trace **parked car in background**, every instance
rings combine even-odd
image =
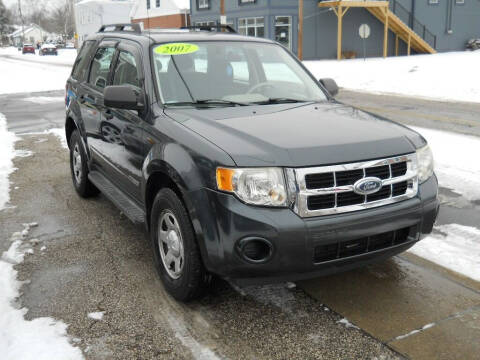
[[[471,51],[478,50],[480,49],[480,39],[471,39],[467,42],[466,47],[466,49]]]
[[[35,49],[33,45],[31,44],[24,44],[22,50],[22,54],[30,53],[35,54]]]
[[[75,44],[72,42],[67,42],[65,46],[65,48],[70,49],[71,49],[75,48]]]
[[[47,55],[58,55],[57,47],[55,45],[51,44],[43,44],[40,49],[39,54],[40,56]]]

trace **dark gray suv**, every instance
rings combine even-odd
[[[66,136],[69,142],[73,185],[80,196],[87,197],[102,192],[134,222],[145,224],[152,241],[157,269],[166,288],[175,298],[185,301],[200,295],[212,273],[245,284],[304,279],[349,269],[387,258],[406,250],[431,231],[438,212],[437,180],[433,172],[433,158],[424,138],[411,129],[335,101],[336,85],[331,79],[317,81],[289,51],[275,42],[207,28],[143,32],[136,25],[115,25],[103,28],[84,42],[67,84]]]

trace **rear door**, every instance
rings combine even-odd
[[[144,117],[147,111],[130,110],[109,108],[104,108],[100,111],[103,155],[112,165],[112,177],[120,188],[134,199],[141,199],[140,192],[140,182],[142,174],[143,156],[143,145],[142,141]],[[141,99],[144,93],[142,60],[139,46],[135,42],[123,41],[118,46],[114,64],[112,66],[112,75],[111,84],[118,86],[130,86]]]

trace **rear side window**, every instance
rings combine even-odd
[[[139,73],[135,58],[131,53],[124,51],[120,51],[117,63],[115,68],[113,81],[113,85],[131,85],[140,89]]]
[[[74,68],[72,72],[72,77],[77,80],[81,80],[85,79],[85,75],[88,68],[90,55],[91,51],[95,44],[95,41],[90,41],[85,42],[80,51],[75,63]]]
[[[106,87],[111,63],[115,51],[115,47],[100,47],[97,51],[92,62],[89,79],[89,83],[93,85],[98,89],[102,89]]]

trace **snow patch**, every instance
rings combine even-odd
[[[104,313],[105,312],[92,312],[87,314],[88,318],[99,321],[103,319]]]
[[[13,172],[14,169],[12,160],[15,154],[14,142],[18,139],[13,133],[7,130],[7,126],[6,119],[4,115],[0,113],[0,210],[4,209],[6,205],[10,199],[9,195],[10,185],[8,179],[9,175]]]
[[[443,225],[436,226],[433,233],[416,244],[408,250],[414,254],[480,282],[480,230],[476,228],[454,224]]]
[[[19,150],[15,150],[15,157],[29,157],[33,155],[34,153],[32,151],[24,149],[17,149]]]
[[[60,103],[64,103],[65,99],[62,97],[52,97],[40,96],[38,97],[30,97],[22,99],[23,101],[32,102],[38,104]]]
[[[424,326],[420,329],[416,329],[406,334],[402,335],[396,337],[395,340],[401,340],[413,335],[419,333],[432,327],[435,326],[435,323],[431,323]]]
[[[24,224],[23,231],[12,234],[12,243],[9,249],[3,253],[0,263],[0,307],[0,349],[2,349],[2,359],[9,360],[38,360],[67,359],[71,360],[84,359],[81,351],[69,343],[66,331],[67,325],[61,321],[57,321],[48,317],[37,318],[32,320],[25,320],[24,315],[29,311],[25,308],[17,308],[16,303],[22,283],[17,280],[17,272],[13,266],[22,262],[25,253],[32,249],[24,249],[23,239],[27,237],[31,228],[30,224]]]
[[[428,142],[432,150],[435,163],[435,171],[438,177],[440,186],[451,189],[470,200],[476,200],[480,199],[480,162],[477,155],[480,154],[480,138],[473,136],[469,136],[442,131],[415,127],[410,127],[424,136]]]
[[[349,320],[345,318],[342,319],[336,322],[344,325],[345,325],[346,328],[353,328],[358,329],[360,328],[356,326],[349,322]]]
[[[440,100],[480,102],[480,88],[478,84],[478,77],[471,75],[476,73],[480,62],[480,51],[474,52],[453,52],[423,55],[397,57],[361,59],[347,60],[333,60],[305,61],[304,63],[317,79],[324,78],[334,78],[340,87],[360,91],[367,91],[373,93],[394,94],[419,97]],[[452,68],[452,64],[463,64]]]
[[[61,143],[63,148],[68,149],[68,146],[66,138],[65,129],[61,128],[55,128],[47,131],[47,133],[53,134],[54,135],[58,137]]]
[[[71,66],[55,66],[50,64],[45,61],[38,62],[36,58],[26,62],[27,57],[23,57],[22,60],[11,59],[0,57],[0,94],[6,94],[44,91],[59,90],[64,89],[67,80],[71,71]]]

